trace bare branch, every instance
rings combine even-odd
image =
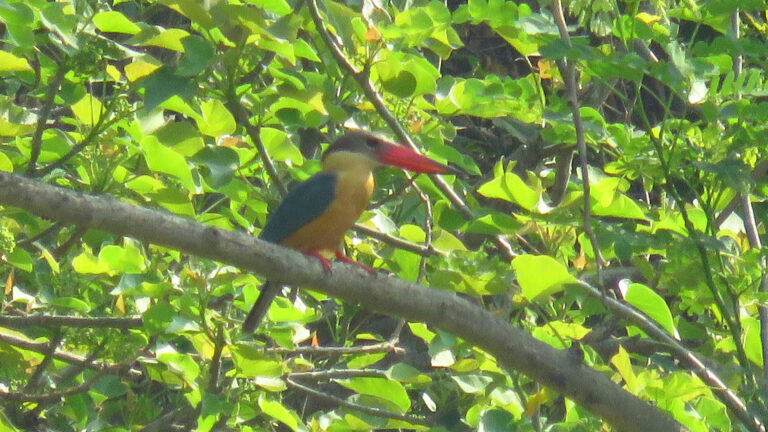
[[[37,326],[47,328],[70,327],[75,328],[116,328],[121,329],[142,328],[142,318],[138,316],[130,317],[95,317],[91,318],[79,317],[47,315],[15,316],[0,315],[0,326],[18,329],[24,329],[33,326]]]
[[[584,213],[583,218],[583,229],[590,241],[595,258],[597,275],[600,287],[604,286],[601,272],[604,265],[598,242],[591,225],[591,205],[589,171],[586,142],[584,136],[584,127],[581,119],[577,88],[575,64],[571,61],[560,60],[557,63],[563,77],[568,95],[569,104],[571,108],[576,136],[576,145],[579,155],[582,181]],[[571,43],[563,13],[562,0],[554,0],[553,4],[554,12],[554,17],[562,39],[570,47]]]
[[[45,129],[55,100],[55,96],[59,89],[67,71],[65,67],[61,66],[57,69],[56,73],[50,82],[46,91],[44,98],[43,106],[39,115],[35,131],[32,138],[30,159],[26,170],[27,174],[31,174],[35,173],[37,169],[36,165],[42,148],[42,135]]]
[[[424,245],[424,246],[409,242],[400,238],[369,228],[360,224],[356,224],[352,229],[355,231],[380,241],[394,247],[408,251],[423,256],[444,255],[444,253],[435,249],[430,245]]]
[[[325,370],[302,372],[295,372],[287,375],[287,379],[307,379],[318,380],[341,379],[345,379],[359,377],[376,377],[387,378],[386,371],[370,369],[331,369],[329,370]]]
[[[60,350],[56,350],[52,356],[57,360],[91,370],[100,371],[112,372],[119,371],[127,366],[123,364],[117,364],[97,362],[93,362],[92,358],[83,356]],[[49,345],[46,343],[33,342],[26,339],[14,336],[0,332],[0,341],[13,346],[40,353],[45,353]],[[127,372],[134,376],[141,376],[142,372],[135,369],[131,369]]]
[[[269,348],[265,349],[265,353],[289,355],[324,355],[331,356],[357,354],[363,354],[383,352],[391,352],[395,354],[404,354],[405,350],[399,347],[393,345],[387,342],[385,343],[359,346],[343,347],[321,346],[306,346],[291,348]]]
[[[55,402],[65,397],[84,392],[89,391],[93,384],[104,375],[106,375],[106,371],[101,371],[83,383],[77,386],[69,388],[65,390],[40,394],[32,394],[24,392],[8,392],[0,390],[0,400],[7,400],[23,402],[31,402],[42,403]]]

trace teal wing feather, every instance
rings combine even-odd
[[[266,225],[259,236],[260,239],[274,243],[280,243],[292,234],[324,213],[332,203],[335,196],[335,191],[338,180],[336,174],[320,172],[302,183],[289,193],[280,205],[270,216]]]

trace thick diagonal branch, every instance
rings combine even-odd
[[[335,263],[330,274],[326,274],[318,262],[295,251],[259,240],[244,233],[228,231],[200,224],[188,219],[131,205],[114,198],[88,196],[28,179],[10,173],[0,172],[0,204],[19,207],[39,216],[71,224],[84,225],[179,250],[236,266],[262,275],[277,282],[310,288],[375,311],[426,323],[460,337],[495,356],[505,368],[519,371],[573,400],[622,431],[682,431],[683,427],[662,411],[625,391],[604,375],[584,365],[578,357],[553,348],[468,301],[446,291],[431,289],[385,275],[371,275],[357,267]]]

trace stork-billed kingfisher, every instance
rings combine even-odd
[[[346,257],[342,250],[344,236],[361,215],[373,194],[374,182],[373,170],[382,165],[389,165],[420,173],[457,173],[454,169],[439,163],[384,138],[364,131],[354,130],[346,133],[329,146],[322,157],[322,170],[299,185],[287,195],[276,211],[271,214],[266,225],[259,235],[260,239],[292,248],[319,259],[326,272],[330,272],[330,262],[321,253],[333,252],[338,260],[366,267]],[[259,297],[243,323],[243,331],[247,333],[253,332],[264,318],[273,300],[281,290],[280,286],[267,281],[262,287]]]

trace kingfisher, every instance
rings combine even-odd
[[[322,155],[322,170],[294,188],[271,215],[259,236],[260,239],[298,250],[319,260],[326,272],[330,272],[330,263],[324,254],[335,255],[336,260],[360,266],[372,273],[372,269],[349,258],[343,252],[344,236],[364,211],[374,192],[374,171],[381,166],[388,165],[419,173],[440,174],[456,174],[460,172],[378,135],[363,130],[352,130],[339,137]],[[268,281],[262,287],[258,298],[245,320],[242,328],[244,333],[251,333],[257,328],[282,287]]]

